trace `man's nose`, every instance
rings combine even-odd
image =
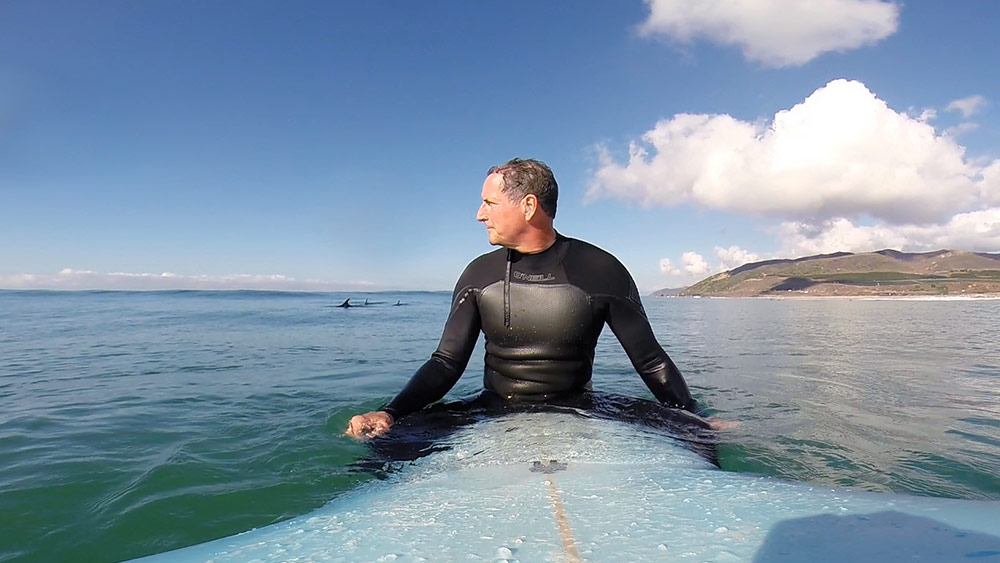
[[[487,217],[484,209],[485,205],[481,204],[477,212],[477,213],[476,217],[477,221],[484,222],[487,220]]]

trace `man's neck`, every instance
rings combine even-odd
[[[546,229],[538,229],[527,234],[518,245],[511,249],[523,254],[534,254],[542,252],[551,247],[555,242],[557,238],[557,233],[553,228]]]

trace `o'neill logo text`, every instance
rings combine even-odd
[[[555,278],[551,273],[541,274],[527,274],[519,271],[515,271],[511,274],[513,278],[518,280],[530,282],[543,282],[556,280]]]

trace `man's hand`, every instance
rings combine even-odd
[[[722,420],[713,417],[706,419],[711,429],[717,431],[723,431],[732,430],[740,426],[740,423],[737,421],[732,421]]]
[[[345,435],[357,439],[364,439],[373,438],[388,431],[394,422],[393,418],[388,412],[382,411],[375,411],[360,415],[356,415],[350,419]]]

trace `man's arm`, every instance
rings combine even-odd
[[[440,399],[452,388],[464,372],[478,339],[481,323],[476,300],[478,289],[465,285],[466,274],[462,276],[454,292],[451,311],[438,347],[429,360],[419,368],[400,393],[380,410],[356,416],[350,420],[345,434],[355,437],[372,437],[385,432],[399,419]]]
[[[731,430],[739,426],[739,422],[723,420],[708,416],[703,405],[697,403],[690,393],[683,377],[676,366],[656,340],[640,302],[634,283],[629,276],[630,296],[624,299],[612,299],[607,320],[644,382],[660,402],[687,410],[707,419],[710,428],[719,431]]]
[[[619,295],[610,295],[606,320],[626,352],[635,368],[653,394],[661,403],[688,410],[697,414],[702,414],[690,392],[684,379],[677,367],[656,340],[641,304],[634,282],[623,266],[622,273],[628,279]]]

